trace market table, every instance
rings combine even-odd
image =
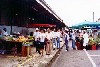
[[[25,57],[25,56],[29,55],[30,51],[28,51],[32,49],[30,48],[29,47],[33,44],[29,45],[31,44],[23,44],[23,42],[15,41],[4,40],[0,40],[1,44],[2,42],[0,50],[3,50],[4,52],[4,54],[11,54],[12,51],[13,53],[13,48],[15,50],[16,48],[17,54],[20,54]]]
[[[22,44],[23,42],[12,41],[4,40],[0,40],[2,43],[2,48],[3,46],[2,50],[5,50],[6,55],[7,54],[11,53],[13,48],[16,47],[17,49],[17,53],[20,54],[22,50]]]

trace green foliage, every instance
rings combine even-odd
[[[89,40],[89,45],[93,45],[97,43],[96,42],[93,37],[90,37]]]
[[[96,44],[99,45],[100,41],[100,37],[97,37],[95,40]]]

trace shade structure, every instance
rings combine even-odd
[[[35,27],[56,27],[56,25],[50,24],[28,24],[29,29],[30,28]]]
[[[73,25],[72,28],[80,28],[85,27],[89,27],[94,28],[92,27],[98,28],[100,26],[100,22],[96,22],[84,21],[86,22],[82,22],[78,24],[77,23],[74,27]]]
[[[100,25],[100,22],[96,22],[84,21],[86,22],[82,22],[74,26],[78,26],[87,25]]]
[[[53,24],[57,26],[55,27],[62,27],[66,26],[64,22],[63,24],[62,18],[61,20],[60,17],[58,17],[56,13],[50,8],[45,4],[47,3],[43,1],[45,0],[38,0],[41,2],[39,2],[36,0],[8,0],[10,1],[6,0],[0,0],[0,25],[4,25],[11,26],[9,25],[22,27],[27,25],[28,24],[34,23],[35,24]],[[42,5],[43,3],[44,5],[44,6]]]

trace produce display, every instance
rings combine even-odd
[[[95,41],[97,45],[100,45],[100,37],[97,37]]]
[[[25,42],[30,40],[34,40],[33,36],[23,37],[25,36],[12,37],[14,36],[5,36],[1,38],[4,40],[8,41],[12,41]]]
[[[24,46],[28,46],[32,45],[34,40],[33,36],[26,36],[28,37],[22,36],[15,37],[13,36],[5,36],[1,39],[3,40],[16,42],[22,42]]]
[[[3,47],[4,49],[0,48],[0,50],[5,50],[5,54],[8,54],[9,53],[9,54],[12,53],[12,51],[14,51],[14,49],[16,49],[16,53],[18,53],[18,54],[22,54],[22,56],[24,56],[24,54],[23,54],[25,52],[26,53],[26,56],[28,56],[31,50],[31,47],[33,45],[33,42],[34,42],[34,37],[33,36],[23,36],[23,35],[20,36],[20,35],[8,35],[8,36],[3,36],[0,38],[1,41],[2,42],[1,47]],[[24,49],[25,48],[25,49]],[[25,51],[26,51],[26,52]]]
[[[97,43],[95,41],[94,38],[90,37],[89,40],[89,45],[93,45]]]
[[[29,39],[23,36],[19,36],[16,41],[21,42],[25,42]]]

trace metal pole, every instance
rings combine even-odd
[[[10,33],[12,36],[12,27],[13,19],[11,22],[11,29]]]
[[[93,23],[94,21],[94,11],[93,13]]]

